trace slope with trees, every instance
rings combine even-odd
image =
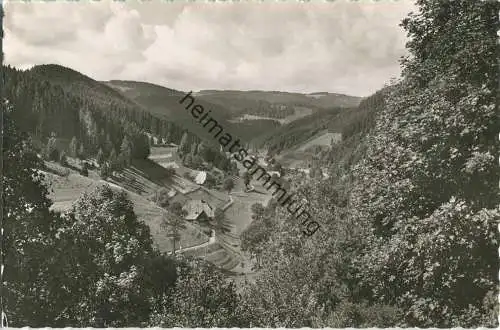
[[[276,229],[260,236],[257,227],[248,238],[263,239],[267,248],[257,251],[262,269],[254,285],[248,285],[244,291],[244,317],[255,326],[318,327],[365,327],[369,326],[458,327],[498,327],[498,222],[500,218],[500,201],[498,191],[498,170],[495,156],[498,130],[496,103],[498,52],[496,32],[499,27],[497,15],[500,5],[496,2],[418,0],[419,12],[402,21],[410,39],[407,46],[410,54],[403,62],[403,78],[387,90],[373,125],[367,122],[367,137],[352,135],[347,149],[330,158],[330,178],[300,183],[300,176],[294,178],[298,198],[306,198],[313,218],[322,224],[322,230],[307,239],[302,236],[299,224],[282,208],[277,208]]]
[[[233,286],[225,282],[220,272],[202,262],[197,263],[181,258],[172,259],[160,254],[153,247],[149,229],[134,213],[131,202],[125,193],[113,191],[109,186],[103,186],[82,195],[64,215],[49,211],[50,202],[40,169],[44,167],[34,151],[27,134],[21,133],[12,118],[13,108],[6,102],[2,102],[2,114],[4,121],[3,137],[2,200],[4,215],[2,261],[8,265],[3,274],[3,309],[10,326],[55,327],[93,327],[156,326],[165,324],[186,325],[202,324],[211,327],[234,324],[237,296]],[[186,314],[183,303],[187,303],[192,311],[191,315]],[[201,324],[199,310],[204,310]],[[200,291],[200,286],[207,288]]]
[[[113,149],[119,150],[126,136],[131,145],[131,157],[136,158],[148,158],[150,140],[146,132],[159,137],[169,136],[170,142],[179,143],[184,129],[163,117],[152,113],[113,89],[73,70],[57,65],[38,65],[29,70],[22,71],[9,67],[3,67],[3,80],[6,97],[13,103],[15,110],[13,116],[21,130],[32,134],[34,141],[45,143],[46,139],[54,132],[58,139],[70,141],[69,151],[71,155],[82,149],[87,157],[96,155],[101,148],[108,157]]]

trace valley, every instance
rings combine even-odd
[[[264,189],[259,189],[263,192],[245,192],[242,179],[235,176],[235,189],[230,193],[225,193],[198,185],[182,176],[188,173],[194,174],[198,171],[183,166],[178,157],[176,148],[160,147],[152,147],[150,157],[145,160],[134,160],[130,167],[104,181],[99,175],[97,169],[90,169],[87,177],[77,171],[81,168],[79,160],[68,158],[68,163],[74,168],[70,170],[54,162],[46,162],[46,166],[49,170],[45,172],[47,182],[53,190],[49,197],[54,201],[52,209],[61,212],[68,210],[83,193],[92,191],[96,187],[102,185],[110,185],[112,189],[125,191],[133,203],[134,210],[139,220],[144,221],[150,229],[154,244],[161,252],[170,254],[173,250],[172,239],[169,234],[160,224],[167,211],[156,204],[154,200],[155,192],[163,188],[174,191],[173,201],[179,201],[184,204],[188,201],[202,199],[214,206],[220,206],[225,212],[225,229],[222,233],[216,230],[214,237],[207,233],[207,227],[194,221],[183,221],[186,227],[181,231],[179,240],[176,244],[176,253],[181,253],[187,256],[198,257],[234,274],[251,273],[251,263],[241,250],[240,235],[252,220],[250,206],[256,203],[267,204],[272,195]],[[176,174],[170,179],[166,179],[165,169],[170,167],[175,168]]]
[[[2,246],[2,328],[189,329],[362,329],[372,328],[465,329],[499,328],[499,243],[500,205],[498,159],[498,17],[500,2],[467,0],[439,1],[297,1],[235,1],[231,3],[107,0],[49,4],[38,1],[6,1],[2,6],[4,46],[2,72],[2,227],[0,231]]]
[[[52,190],[53,210],[64,212],[71,209],[73,203],[84,193],[104,185],[127,192],[138,218],[148,225],[156,247],[163,253],[173,253],[175,243],[177,253],[200,257],[227,271],[250,272],[252,263],[241,250],[240,236],[252,221],[251,206],[256,203],[267,205],[272,195],[256,182],[252,192],[248,192],[241,176],[245,169],[220,151],[220,147],[207,130],[199,125],[179,103],[185,92],[145,82],[115,80],[100,82],[68,68],[51,64],[38,66],[26,71],[7,68],[5,75],[8,94],[18,110],[14,114],[22,129],[31,133],[35,144],[45,162],[46,179]],[[363,99],[334,93],[315,93],[309,94],[257,91],[200,91],[193,93],[199,103],[209,110],[226,131],[236,133],[254,154],[262,158],[270,154],[284,166],[307,170],[311,163],[307,161],[315,155],[315,147],[328,147],[333,136],[338,143],[344,125],[341,119],[352,112]],[[185,208],[197,201],[205,201],[214,209],[223,209],[223,220],[212,236],[214,225],[190,220],[183,221],[184,226],[176,243],[162,224],[173,216],[167,206],[161,207],[156,200],[158,194],[164,190],[169,196],[167,204],[177,203]],[[196,183],[194,178],[202,172],[209,173],[211,184]],[[232,180],[232,191],[223,191],[222,180]],[[50,143],[57,157],[44,155]],[[59,155],[64,158],[65,166],[56,159]],[[86,168],[87,175],[81,175],[84,163]]]
[[[184,206],[197,200],[208,200],[213,207],[224,208],[224,230],[220,229],[213,238],[206,225],[201,226],[195,221],[186,221],[177,243],[180,253],[200,257],[226,270],[249,271],[251,264],[241,251],[240,236],[252,221],[251,206],[256,203],[266,205],[271,197],[267,190],[257,186],[255,191],[247,192],[241,176],[230,174],[229,161],[223,153],[218,154],[219,144],[178,103],[184,92],[145,82],[115,80],[100,82],[71,69],[56,65],[41,65],[25,72],[6,68],[7,87],[16,107],[22,109],[15,114],[23,129],[33,133],[33,140],[40,151],[46,148],[47,139],[54,141],[57,152],[65,155],[67,166],[60,165],[54,160],[45,160],[48,182],[52,188],[53,210],[66,211],[81,194],[106,184],[117,190],[125,190],[133,202],[136,216],[148,225],[156,247],[162,252],[171,253],[174,246],[172,239],[161,224],[170,212],[155,203],[156,196],[160,190],[168,190],[169,199]],[[307,94],[266,91],[201,91],[193,93],[198,101],[229,132],[235,132],[254,153],[264,157],[270,153],[285,166],[306,170],[315,154],[315,147],[328,147],[333,136],[338,143],[343,124],[335,124],[361,102],[361,98],[331,93],[317,93]],[[195,183],[194,179],[207,165],[214,176],[231,178],[234,187],[230,193],[222,192],[221,181],[218,187],[208,187]],[[133,146],[128,164],[103,176],[101,169],[103,161],[96,158],[99,150],[108,159],[105,166],[115,166],[116,161],[123,162],[125,143]],[[91,164],[87,176],[81,175],[83,163]],[[79,150],[70,150],[76,137]],[[245,170],[240,164],[234,164],[241,175]],[[18,95],[19,86],[30,86]],[[35,119],[26,120],[29,113],[34,115]],[[23,98],[33,101],[25,103]],[[170,177],[169,171],[176,173]]]

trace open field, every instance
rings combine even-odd
[[[333,140],[335,144],[342,140],[342,135],[339,133],[328,132],[324,132],[316,135],[305,142],[298,148],[295,150],[301,151],[305,151],[310,148],[316,146],[330,146]]]

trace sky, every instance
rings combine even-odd
[[[398,77],[400,72],[399,60],[405,53],[406,36],[399,23],[414,7],[410,0],[348,1],[337,0],[333,2],[313,1],[308,3],[270,1],[249,3],[172,2],[151,0],[142,2],[131,0],[125,2],[82,0],[76,2],[5,2],[4,43],[5,63],[20,68],[28,68],[34,65],[54,63],[69,67],[97,80],[132,80],[149,82],[184,91],[205,89],[266,90],[311,93],[316,92],[343,93],[358,96],[367,96],[379,89],[392,78]]]

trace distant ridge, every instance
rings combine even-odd
[[[309,93],[291,92],[287,91],[269,90],[244,90],[222,89],[203,89],[198,91],[194,92],[195,94],[200,93],[198,94],[205,93],[273,93],[277,94],[300,95],[330,95],[345,96],[362,99],[364,97],[352,96],[344,93],[324,92],[313,92]]]
[[[113,86],[132,87],[142,86],[144,87],[151,88],[155,89],[155,88],[164,92],[169,91],[173,94],[179,95],[181,94],[185,94],[185,92],[176,90],[160,85],[148,82],[129,80],[110,80],[108,81],[102,81],[102,83]]]
[[[320,92],[310,93],[304,93],[277,91],[268,91],[252,90],[248,91],[230,90],[200,90],[194,94],[210,102],[222,105],[223,104],[235,111],[240,111],[255,105],[250,104],[247,102],[266,102],[270,104],[288,106],[299,106],[317,109],[317,110],[330,109],[338,107],[343,107],[348,108],[357,106],[363,98],[361,97],[353,96],[337,93]]]

